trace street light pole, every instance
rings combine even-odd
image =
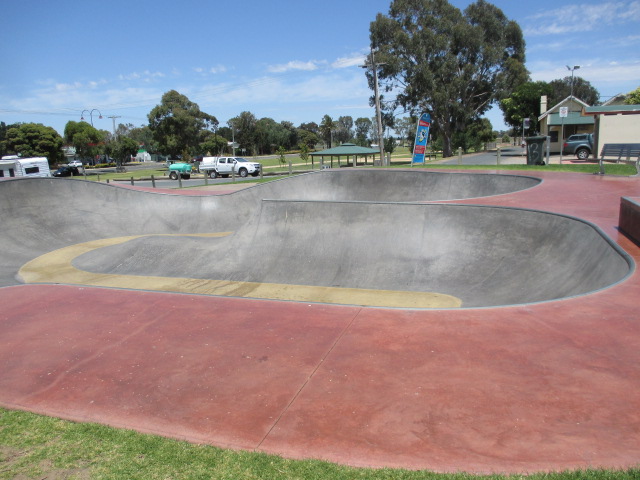
[[[386,161],[384,153],[384,144],[382,122],[380,102],[377,70],[379,66],[384,65],[384,63],[376,63],[373,49],[372,48],[370,61],[361,67],[363,68],[372,69],[374,78],[374,90],[378,136],[381,165],[386,167]]]
[[[84,112],[89,112],[91,124],[93,127],[93,121],[92,117],[93,111],[97,111],[99,115],[99,119],[101,119],[103,118],[100,111],[99,110],[94,108],[89,111],[88,109],[83,110],[81,113],[81,121],[84,121]]]
[[[574,77],[574,71],[581,68],[579,67],[581,66],[577,65],[571,67],[567,65],[566,67],[570,72],[571,70],[571,88],[570,90],[571,100],[573,100]]]

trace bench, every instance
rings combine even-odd
[[[629,143],[625,144],[605,144],[602,149],[599,160],[600,174],[605,175],[604,162],[613,162],[617,163],[621,162],[634,164],[636,169],[636,174],[631,176],[636,176],[640,175],[640,143]]]

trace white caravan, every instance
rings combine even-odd
[[[0,161],[0,178],[23,177],[50,177],[51,175],[48,161],[46,157],[21,158],[16,156],[4,156]]]

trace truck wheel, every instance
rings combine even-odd
[[[175,180],[179,179],[178,178],[178,174],[174,171],[171,171],[169,175],[170,179]]]
[[[585,160],[589,157],[590,153],[588,149],[584,148],[581,148],[577,150],[576,153],[577,158],[581,160]]]
[[[243,178],[247,177],[248,173],[247,169],[243,168],[242,167],[239,171],[239,176]]]
[[[218,178],[216,177],[218,176],[216,171],[214,170],[212,170],[209,173],[209,177],[212,179]]]

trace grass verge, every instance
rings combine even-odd
[[[205,445],[200,445],[89,423],[76,423],[34,414],[0,408],[0,479],[54,478],[59,479],[178,479],[182,480],[201,479],[263,479],[268,480],[289,479],[308,480],[315,479],[427,480],[513,480],[517,479],[544,480],[636,480],[640,477],[640,469],[614,470],[592,470],[524,475],[474,475],[466,473],[447,474],[386,468],[381,469],[354,468],[316,460],[291,460],[261,453],[227,450]]]

